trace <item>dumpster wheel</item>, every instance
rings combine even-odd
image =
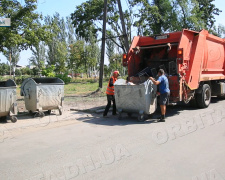
[[[59,109],[59,114],[62,115],[62,109]]]
[[[33,116],[34,113],[30,110],[29,109],[29,114]]]
[[[51,115],[51,110],[49,110],[47,111],[48,115]]]
[[[10,116],[11,122],[13,123],[17,122],[17,117],[15,116]]]
[[[144,116],[144,114],[142,114],[138,116],[138,121],[140,122],[144,122],[145,121]]]
[[[39,111],[34,115],[34,119],[36,117],[41,117],[41,118],[45,116],[44,112],[40,111]]]

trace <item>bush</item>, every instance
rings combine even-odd
[[[66,84],[70,83],[72,78],[68,77],[68,73],[64,73],[66,74],[59,74],[55,76],[63,80],[65,84]]]
[[[15,77],[15,81],[17,85],[22,84],[22,83],[25,79],[31,77],[28,75],[24,76],[19,76]]]
[[[38,74],[41,73],[41,71],[36,67],[35,66],[32,70],[32,75],[36,76],[40,75]]]
[[[55,77],[55,71],[54,73],[55,67],[56,66],[52,65],[48,67],[47,67],[42,70],[42,75],[48,77]]]
[[[22,74],[22,73],[20,69],[16,69],[15,72],[16,77],[17,76],[21,76]]]

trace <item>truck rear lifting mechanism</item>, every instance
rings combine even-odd
[[[225,45],[225,40],[211,34],[205,30],[198,32],[185,29],[183,31],[148,37],[140,36],[136,36],[134,37],[128,53],[123,56],[123,66],[128,66],[128,75],[131,82],[136,83],[145,80],[150,76],[156,77],[158,69],[163,68],[169,80],[170,96],[169,103],[175,103],[182,101],[189,104],[189,102],[194,106],[200,108],[205,108],[209,106],[211,100],[211,96],[217,96],[221,98],[225,98],[225,59],[224,55]]]

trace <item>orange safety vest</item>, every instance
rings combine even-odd
[[[108,86],[107,87],[106,94],[110,95],[114,95],[114,86],[109,87],[111,86],[109,86],[110,80],[112,77],[113,79],[113,85],[116,81],[118,79],[112,76],[109,80]]]

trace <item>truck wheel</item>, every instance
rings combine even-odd
[[[204,84],[202,88],[202,89],[201,93],[196,95],[197,105],[198,103],[199,108],[204,108],[208,107],[211,101],[211,90],[209,85],[208,84]]]

